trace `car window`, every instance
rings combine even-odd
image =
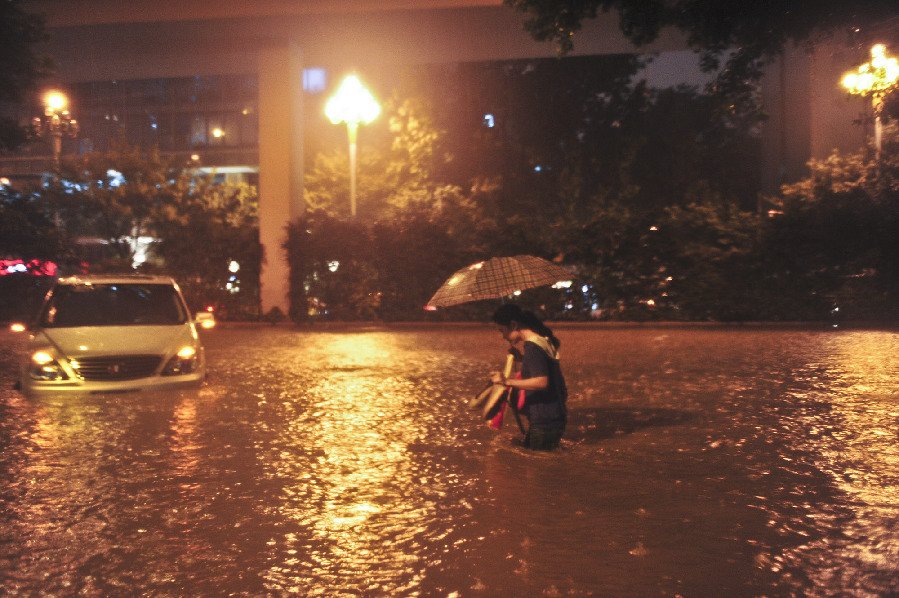
[[[96,284],[60,285],[56,287],[42,312],[40,325],[46,327],[113,326],[131,325],[173,325],[182,324],[188,319],[182,300],[173,286],[164,284],[151,284],[117,283],[113,284]]]

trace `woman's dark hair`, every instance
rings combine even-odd
[[[508,303],[500,306],[494,313],[491,320],[498,325],[507,326],[511,326],[513,322],[518,324],[520,328],[526,328],[532,330],[536,333],[549,339],[555,348],[558,349],[561,343],[559,339],[555,337],[551,329],[542,322],[536,315],[529,311],[523,310],[519,305]]]

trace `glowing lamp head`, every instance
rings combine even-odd
[[[877,94],[884,94],[893,88],[899,80],[899,62],[896,57],[888,56],[885,44],[876,44],[871,49],[871,61],[861,65],[854,71],[847,72],[841,80],[841,85],[850,93],[860,95]]]
[[[325,114],[334,125],[343,122],[349,124],[367,124],[373,121],[380,113],[380,107],[374,97],[362,84],[356,75],[349,75],[343,81],[334,95],[327,102],[325,108]]]
[[[847,72],[841,80],[841,85],[851,93],[856,93],[856,90],[859,89],[859,80],[858,82],[859,75],[854,72]]]
[[[62,112],[67,108],[68,102],[66,95],[59,91],[55,90],[51,90],[44,95],[44,104],[48,111],[55,112]]]

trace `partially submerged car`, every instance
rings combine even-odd
[[[48,293],[36,319],[28,328],[30,335],[27,352],[21,368],[19,387],[26,395],[72,391],[87,392],[113,392],[199,386],[206,377],[205,353],[196,328],[196,321],[209,326],[211,314],[205,312],[192,318],[179,287],[172,278],[163,276],[116,275],[112,276],[92,275],[60,278]]]

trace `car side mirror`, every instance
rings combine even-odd
[[[201,312],[197,312],[195,315],[194,323],[204,329],[210,329],[215,327],[216,323],[215,318],[213,313],[205,311]]]

